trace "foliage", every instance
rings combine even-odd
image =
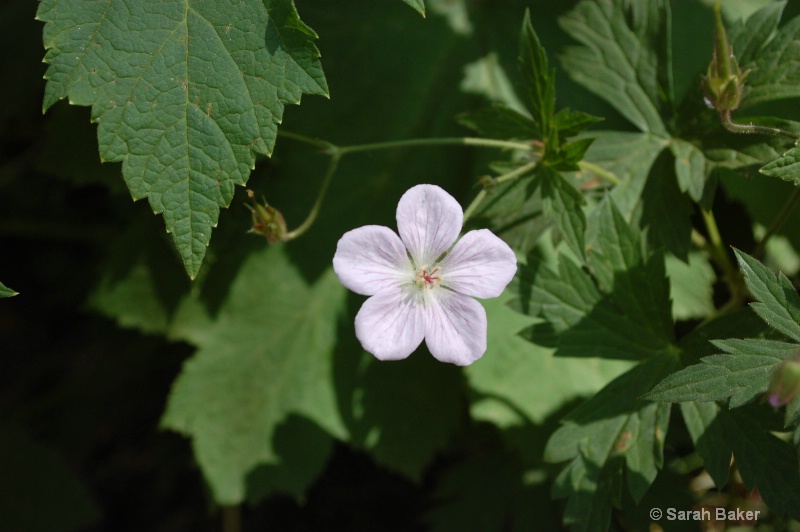
[[[633,530],[684,526],[649,510],[716,508],[760,511],[744,528],[792,529],[800,518],[800,294],[800,214],[800,113],[800,7],[784,1],[745,0],[734,3],[602,0],[477,2],[463,0],[323,1],[169,2],[44,0],[37,6],[20,0],[0,6],[0,40],[16,53],[0,106],[0,276],[22,294],[0,284],[4,364],[0,377],[0,443],[4,449],[0,527],[18,530],[142,530],[173,522],[176,530],[236,529],[449,530]],[[343,288],[330,266],[340,236],[361,225],[395,226],[394,209],[403,192],[420,183],[434,183],[462,202],[467,230],[488,228],[510,245],[518,257],[517,275],[500,299],[480,301],[488,317],[488,350],[466,369],[439,363],[420,348],[405,361],[381,363],[361,348],[352,321],[365,299]]]

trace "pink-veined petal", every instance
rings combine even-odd
[[[477,301],[466,296],[439,288],[427,301],[426,309],[425,340],[431,354],[440,361],[465,366],[480,358],[487,349],[487,320],[485,310]]]
[[[439,264],[444,286],[456,291],[473,297],[490,298],[499,296],[512,279],[517,270],[517,262],[515,254],[505,242],[488,230],[482,229],[470,231],[460,239],[451,251]]]
[[[380,360],[397,360],[407,358],[421,343],[425,333],[425,317],[423,308],[412,292],[400,288],[379,293],[366,300],[357,314],[355,321],[356,335],[365,350],[371,353]]]
[[[390,228],[374,225],[368,225],[346,232],[339,241],[333,260],[333,267],[341,283],[350,290],[363,295],[373,295],[383,290],[398,286],[405,282],[412,283],[414,273],[404,245],[398,236]]]
[[[440,187],[433,185],[417,185],[408,190],[399,201],[396,214],[399,234],[409,251],[418,268],[430,265],[454,243],[460,232],[463,221],[463,212],[458,202]]]

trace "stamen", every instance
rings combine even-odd
[[[420,288],[425,288],[430,289],[436,287],[441,280],[441,277],[437,274],[441,269],[437,266],[428,271],[428,267],[425,266],[416,271],[414,282]]]

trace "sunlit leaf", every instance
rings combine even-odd
[[[643,398],[663,402],[706,401],[716,401],[730,398],[730,409],[753,401],[760,395],[766,392],[772,372],[778,364],[796,353],[799,347],[795,344],[759,339],[729,340],[716,340],[711,343],[725,353],[703,357],[700,363],[683,369],[666,378]]]
[[[248,257],[225,299],[214,322],[193,358],[188,361],[174,384],[162,422],[163,426],[181,432],[192,438],[193,449],[216,499],[220,504],[237,504],[245,497],[245,478],[257,465],[278,463],[280,459],[273,438],[276,428],[291,415],[302,416],[331,436],[343,436],[344,428],[338,413],[332,383],[331,355],[335,342],[336,319],[342,309],[344,289],[330,271],[310,287],[287,260],[282,247],[272,247]]]
[[[245,3],[189,2],[140,3],[129,0],[94,2],[45,0],[40,4],[36,18],[45,22],[44,37],[48,67],[44,109],[65,98],[75,105],[92,106],[92,121],[97,122],[101,160],[123,162],[123,175],[135,200],[147,197],[155,213],[163,213],[167,228],[191,277],[197,275],[221,207],[229,205],[236,185],[245,184],[258,154],[271,154],[286,103],[299,103],[302,94],[327,95],[328,90],[314,43],[317,35],[300,20],[291,0],[249,0]]]
[[[795,340],[800,342],[800,297],[790,281],[781,273],[775,274],[752,257],[738,250],[734,250],[747,285],[753,295],[758,301],[750,305],[771,327]]]

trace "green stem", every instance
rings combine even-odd
[[[730,109],[719,113],[721,122],[724,128],[731,132],[739,134],[760,134],[770,136],[779,136],[792,139],[797,141],[798,135],[782,129],[774,127],[751,124],[745,124],[732,121]]]
[[[321,148],[328,152],[334,151],[338,149],[335,145],[323,140],[311,138],[304,135],[295,133],[281,129],[278,129],[278,136],[293,140]]]
[[[714,216],[712,211],[701,209],[704,222],[708,231],[709,243],[708,249],[711,256],[723,273],[726,278],[738,272],[733,265],[726,251]]]
[[[464,212],[463,223],[466,224],[467,220],[472,216],[477,208],[482,202],[484,200],[488,193],[487,189],[483,187]]]
[[[532,161],[509,172],[501,175],[495,178],[486,178],[490,181],[490,185],[484,185],[484,187],[473,200],[467,208],[464,214],[463,223],[465,224],[474,213],[477,208],[488,195],[490,189],[496,186],[516,179],[532,171],[538,165],[538,161]]]
[[[795,188],[793,193],[781,210],[776,218],[758,243],[754,251],[753,256],[759,259],[763,258],[767,241],[779,231],[786,223],[800,201],[800,188]]]
[[[342,153],[338,152],[332,155],[315,202],[310,212],[302,224],[295,229],[286,234],[284,240],[287,241],[292,240],[302,235],[312,226],[316,219],[328,188],[338,166],[339,161]]]
[[[580,161],[578,164],[581,169],[595,174],[601,178],[615,185],[619,185],[622,181],[615,175],[607,171],[601,167],[595,164],[585,161]]]
[[[529,151],[533,149],[532,144],[528,143],[469,137],[441,137],[443,138],[412,139],[337,147],[335,151],[342,155],[353,153],[368,151],[373,151],[409,147],[432,146],[450,145],[455,146],[471,146],[525,150]]]
[[[316,139],[279,129],[278,135],[283,137],[321,148],[331,157],[326,173],[314,204],[308,215],[302,224],[285,235],[284,241],[292,240],[302,235],[312,226],[316,219],[328,188],[338,166],[339,160],[345,155],[354,153],[411,147],[448,145],[455,146],[471,146],[532,151],[536,148],[530,143],[471,137],[448,137],[421,139],[412,139],[346,146],[338,146],[323,140]],[[537,162],[532,162],[499,177],[494,180],[492,184],[499,184],[517,177],[534,168]],[[479,201],[470,205],[465,216],[465,221],[487,194],[485,190],[478,194]]]
[[[743,280],[739,272],[732,263],[723,243],[714,217],[713,212],[701,209],[702,214],[707,230],[709,238],[706,248],[710,254],[711,258],[722,272],[722,278],[728,288],[730,295],[729,301],[720,309],[715,314],[715,316],[721,315],[741,306],[747,289],[743,284]]]

